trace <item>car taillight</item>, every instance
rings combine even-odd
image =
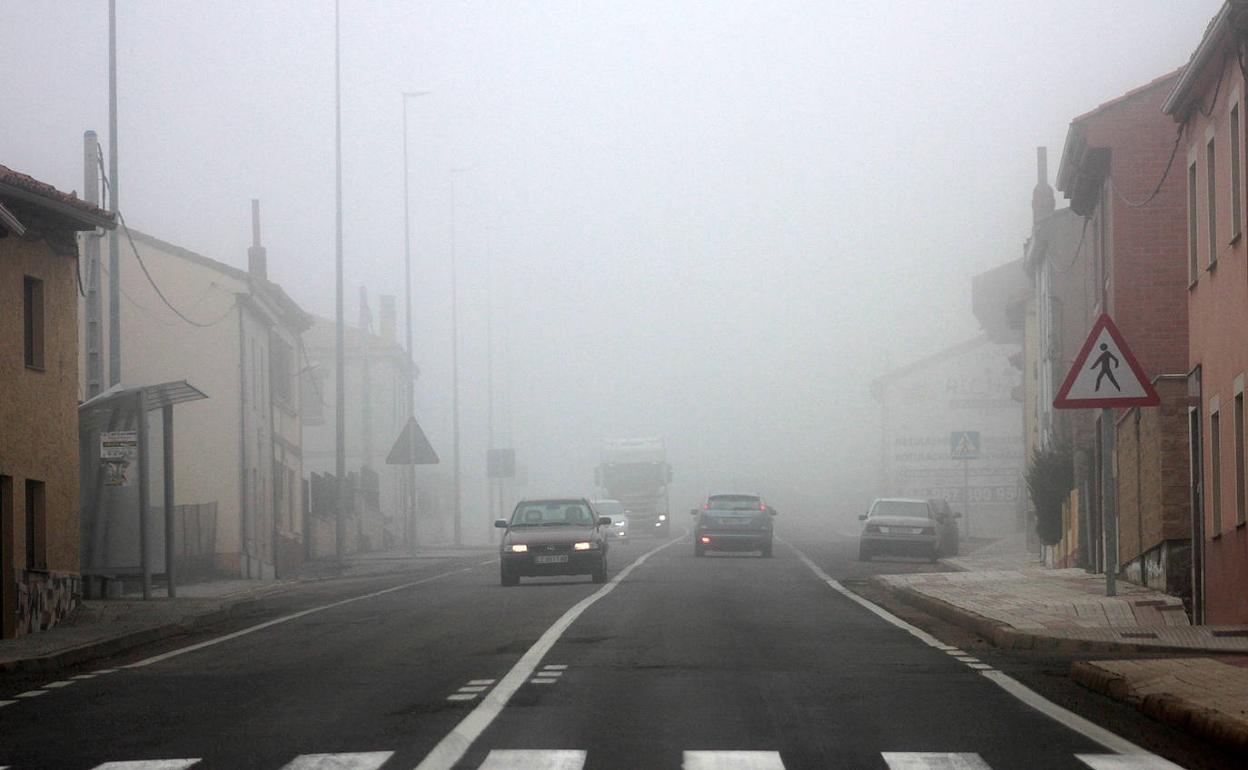
[[[708,536],[701,536],[700,540],[702,544],[708,544],[711,542],[711,538]]]

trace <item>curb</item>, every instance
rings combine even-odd
[[[925,594],[910,587],[897,587],[873,575],[869,580],[872,585],[889,593],[896,598],[941,619],[974,632],[998,648],[1010,650],[1033,650],[1065,654],[1088,653],[1107,654],[1130,653],[1177,653],[1211,655],[1236,654],[1225,649],[1196,646],[1153,645],[1131,642],[1079,639],[1025,631]]]
[[[1153,694],[1142,697],[1135,695],[1127,678],[1104,669],[1091,662],[1077,662],[1072,665],[1071,677],[1083,687],[1133,705],[1144,714],[1236,752],[1243,753],[1248,752],[1248,722],[1235,719],[1217,711],[1167,693]]]
[[[37,657],[0,661],[0,673],[15,673],[20,672],[41,673],[55,671],[96,659],[112,656],[134,648],[180,635],[201,628],[224,622],[255,608],[261,600],[292,592],[301,586],[332,581],[347,581],[400,576],[424,571],[410,566],[404,569],[387,570],[365,575],[338,575],[316,576],[292,580],[281,586],[270,586],[232,601],[224,597],[222,607],[205,613],[188,615],[176,621],[90,642]]]

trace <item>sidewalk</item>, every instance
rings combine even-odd
[[[414,556],[407,552],[393,551],[353,555],[343,564],[325,561],[307,562],[295,577],[274,581],[224,580],[178,586],[177,599],[166,599],[163,587],[153,589],[153,600],[145,601],[131,592],[121,599],[82,601],[67,619],[49,630],[16,639],[0,641],[0,671],[48,671],[116,654],[128,649],[219,622],[246,611],[264,597],[285,593],[314,582],[370,577],[416,571],[450,560],[489,557],[496,549],[485,547],[428,547]]]
[[[1248,626],[1191,626],[1180,599],[1119,580],[1117,597],[1104,597],[1104,575],[1090,575],[1079,569],[1049,570],[1038,563],[1037,557],[1024,551],[1022,536],[1002,540],[963,557],[944,560],[961,572],[875,576],[872,582],[925,611],[974,631],[1001,648],[1133,655],[1131,660],[1077,661],[1072,667],[1072,678],[1088,688],[1132,704],[1149,715],[1237,751],[1248,751],[1248,656]],[[1216,654],[1221,657],[1176,657],[1176,653]]]

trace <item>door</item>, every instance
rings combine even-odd
[[[11,638],[15,633],[16,593],[16,583],[14,566],[12,477],[0,475],[0,638]]]

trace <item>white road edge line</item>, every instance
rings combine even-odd
[[[496,687],[438,743],[420,763],[415,770],[448,770],[456,765],[475,741],[501,712],[513,695],[528,681],[538,665],[571,624],[588,608],[614,590],[634,570],[660,551],[684,540],[683,534],[648,551],[626,567],[606,584],[571,607],[554,623],[542,635],[504,676]]]
[[[461,568],[367,594],[352,597],[286,615],[245,628],[235,632],[150,657],[121,667],[123,669],[131,669],[143,667],[229,641],[271,627],[330,609],[396,592],[471,570]]]
[[[1022,702],[1086,738],[1119,754],[1128,754],[1156,756],[1131,742],[1046,699],[1003,672],[996,670],[984,670],[979,673]],[[801,551],[791,544],[777,538],[782,543],[792,550],[819,578],[837,592],[886,621],[918,638],[930,646],[938,648],[947,646],[933,636],[847,589],[821,569]]]

